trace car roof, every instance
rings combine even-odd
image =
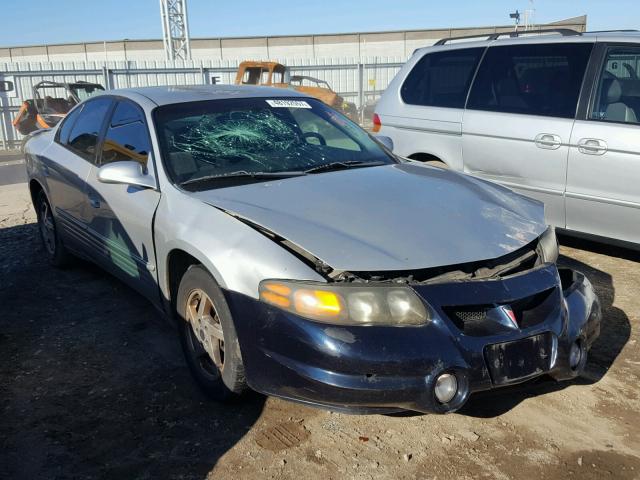
[[[102,95],[116,95],[137,100],[139,96],[143,96],[157,105],[162,105],[209,100],[217,100],[237,98],[268,98],[296,97],[311,98],[308,96],[291,89],[256,86],[232,85],[190,85],[186,86],[158,86],[108,90]]]
[[[484,40],[470,37],[469,39],[459,38],[441,45],[426,46],[418,49],[413,53],[425,53],[436,49],[441,50],[474,47],[508,45],[521,44],[584,43],[605,42],[636,43],[640,44],[640,32],[636,31],[603,31],[599,32],[587,32],[581,33],[577,32],[571,35],[563,35],[553,32],[528,35],[521,31],[521,36],[515,37],[508,36],[509,32],[496,39],[488,39]],[[487,33],[488,38],[492,33]]]

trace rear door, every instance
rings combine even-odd
[[[394,152],[400,156],[421,159],[420,155],[427,154],[438,158],[454,169],[462,169],[462,121],[465,103],[471,82],[485,47],[449,48],[439,51],[431,51],[420,58],[411,68],[406,78],[396,77],[375,109],[382,118],[382,129],[379,134],[390,136],[394,141]]]
[[[482,61],[470,92],[463,122],[463,153],[464,171],[492,181],[496,181],[524,194],[544,202],[547,222],[560,227],[565,227],[565,213],[564,196],[570,138],[583,79],[593,45],[592,43],[559,43],[555,44],[522,43],[491,46]]]
[[[151,189],[119,184],[108,184],[99,182],[97,178],[98,168],[109,163],[124,161],[137,161],[155,178],[154,163],[152,159],[150,135],[142,109],[130,100],[120,99],[116,105],[106,127],[103,140],[99,143],[98,165],[91,169],[87,178],[88,220],[88,228],[96,249],[96,259],[108,270],[139,291],[153,302],[160,302],[157,282],[156,261],[153,237],[153,219],[160,197],[159,189]]]
[[[48,148],[42,161],[44,173],[49,189],[50,199],[57,219],[62,227],[61,231],[72,248],[91,255],[91,242],[87,235],[86,222],[87,209],[85,192],[87,178],[96,160],[96,152],[99,136],[108,112],[112,105],[112,100],[105,97],[89,101],[74,110],[64,119],[57,132],[55,142]]]
[[[640,244],[640,45],[613,45],[599,44],[595,74],[592,82],[593,90],[584,113],[580,112],[575,124],[571,140],[566,193],[567,228],[573,230]]]

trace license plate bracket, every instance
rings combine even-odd
[[[484,356],[492,381],[494,385],[502,385],[526,380],[545,373],[550,370],[553,351],[553,335],[549,332],[517,340],[489,345],[484,348]]]

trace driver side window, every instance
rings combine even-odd
[[[136,161],[146,168],[151,148],[147,126],[142,111],[135,105],[128,101],[120,101],[115,109],[102,145],[101,160],[101,165],[121,161]]]

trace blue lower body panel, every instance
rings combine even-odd
[[[402,410],[444,413],[460,408],[473,392],[492,389],[548,374],[559,380],[576,377],[584,366],[587,350],[599,333],[601,313],[598,300],[589,281],[580,273],[569,270],[558,271],[554,265],[546,265],[524,273],[501,279],[412,286],[431,311],[432,319],[427,325],[414,327],[342,326],[313,322],[235,292],[225,292],[236,326],[248,383],[253,389],[266,394],[341,411],[366,412],[384,412]],[[444,405],[434,395],[435,380],[443,373],[454,373],[458,381],[458,391],[453,399]],[[502,306],[514,312],[512,324],[494,317]],[[579,363],[570,360],[571,346],[579,345],[581,354]]]

